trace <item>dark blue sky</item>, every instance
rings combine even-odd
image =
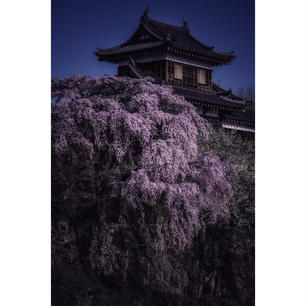
[[[220,51],[234,51],[237,57],[230,66],[223,66],[215,69],[213,79],[217,84],[220,79],[220,85],[226,89],[231,88],[235,91],[242,86],[254,85],[254,72],[255,68],[254,57],[255,50],[254,41],[254,0],[171,0],[142,1],[138,0],[125,1],[85,0],[52,0],[52,76],[65,77],[75,74],[88,74],[94,76],[99,76],[116,73],[116,65],[99,62],[93,53],[97,47],[106,48],[118,45],[126,41],[133,33],[147,4],[150,10],[149,16],[154,19],[174,25],[181,25],[183,17],[187,19],[192,35],[203,43],[213,46]]]

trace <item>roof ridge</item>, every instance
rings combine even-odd
[[[148,26],[146,23],[143,23],[144,28],[152,35],[156,38],[159,39],[163,39],[163,38],[159,36],[159,35],[154,32],[156,31],[154,31],[149,27]]]

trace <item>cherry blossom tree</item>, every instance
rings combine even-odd
[[[66,79],[52,79],[52,222],[58,238],[58,227],[64,222],[73,233],[73,251],[77,245],[80,253],[69,256],[78,262],[82,261],[101,282],[107,282],[122,288],[129,282],[144,290],[155,290],[161,293],[181,297],[192,284],[192,279],[184,259],[192,247],[195,240],[204,235],[207,226],[229,218],[229,206],[233,193],[234,169],[208,150],[198,150],[209,143],[209,123],[197,114],[195,107],[180,97],[173,94],[171,87],[153,84],[151,78],[135,79],[124,77],[91,78],[86,76],[74,76]],[[57,256],[64,242],[59,240],[54,245],[55,267]]]

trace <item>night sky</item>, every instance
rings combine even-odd
[[[52,0],[52,76],[61,77],[66,77],[76,74],[87,74],[93,76],[101,76],[105,74],[116,74],[117,68],[114,64],[99,62],[94,53],[96,47],[105,48],[116,46],[126,41],[133,33],[146,6],[149,5],[149,17],[158,21],[181,26],[183,18],[187,19],[192,35],[205,44],[215,46],[216,50],[228,52],[233,50],[237,56],[230,65],[218,67],[214,70],[213,81],[226,89],[232,88],[234,92],[240,87],[249,86],[254,86],[254,72],[255,68],[254,57],[255,52],[254,39],[254,0],[204,0],[200,1],[194,0],[163,0],[147,1],[134,0],[130,1],[78,0]]]

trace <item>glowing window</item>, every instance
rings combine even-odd
[[[198,69],[197,74],[198,83],[201,84],[206,84],[206,79],[205,70],[201,69]]]
[[[181,65],[175,64],[174,65],[174,78],[180,80],[184,79],[183,78],[183,67]]]

